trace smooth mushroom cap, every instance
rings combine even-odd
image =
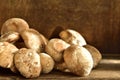
[[[14,31],[20,33],[25,30],[28,29],[29,29],[29,27],[28,23],[24,20],[20,18],[11,18],[6,21],[5,22],[2,26],[1,31],[1,35],[5,33],[10,31]]]
[[[48,73],[52,71],[54,67],[54,63],[55,64],[53,59],[52,58],[52,57],[45,53],[39,53],[41,60],[42,72],[43,73]]]
[[[37,52],[41,52],[45,49],[42,49],[46,46],[47,42],[44,41],[43,43],[43,38],[42,40],[43,36],[42,37],[41,39],[41,34],[37,31],[34,29],[27,29],[29,30],[24,30],[21,34],[22,37],[27,48],[36,50]],[[47,40],[46,39],[46,41],[47,41]]]
[[[66,29],[68,30],[61,31],[59,34],[60,38],[67,42],[68,43],[73,45],[77,45],[82,46],[87,44],[85,40],[82,35],[78,32],[74,30],[70,29]]]
[[[93,60],[94,64],[93,62],[93,68],[95,68],[101,60],[102,58],[102,56],[98,49],[93,46],[86,44],[88,45],[83,46],[91,53]]]

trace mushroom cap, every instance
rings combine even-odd
[[[29,29],[29,27],[28,23],[24,20],[20,18],[11,18],[6,21],[5,22],[2,26],[1,30],[1,34],[3,34],[7,32],[12,31],[19,32],[19,33],[27,29]]]
[[[52,57],[45,53],[39,53],[41,60],[42,72],[43,73],[48,73],[52,71],[54,67],[54,63],[55,64],[53,59],[52,58]]]
[[[55,38],[54,38],[50,40],[49,41],[45,49],[46,52],[57,62],[59,62],[63,60],[63,54],[64,50],[70,46],[70,45],[61,39]]]
[[[93,46],[86,44],[88,45],[83,46],[91,53],[93,60],[93,68],[95,68],[101,60],[102,58],[102,56],[98,49]]]
[[[73,45],[77,45],[82,46],[87,44],[85,40],[82,35],[78,32],[74,30],[70,29],[66,29],[68,30],[64,30],[59,33],[60,38],[67,42],[68,43]]]
[[[31,78],[38,77],[40,75],[41,69],[40,57],[36,51],[32,49],[21,48],[15,55],[14,57],[15,65],[18,70],[21,74],[22,75],[27,78]]]
[[[18,32],[10,31],[8,32],[7,32],[1,35],[0,40],[0,41],[4,42],[15,43],[20,37],[20,36]]]
[[[10,68],[12,66],[13,62],[13,57],[15,52],[18,51],[18,47],[17,49],[13,44],[6,42],[0,42],[0,66],[6,68]]]
[[[71,45],[71,46],[67,48],[64,52],[64,60],[69,70],[73,73],[79,76],[88,76],[90,73],[93,67],[93,60],[91,55],[88,50],[83,47],[76,45]]]
[[[47,39],[46,41],[44,40],[43,42],[43,38],[44,36],[41,37],[42,34],[41,34],[37,31],[34,29],[29,29],[27,30],[23,30],[25,31],[21,32],[21,35],[24,41],[27,48],[36,50],[38,52],[43,52],[46,45],[47,43]],[[45,39],[45,38],[44,37],[44,39]]]

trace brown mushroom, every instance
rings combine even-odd
[[[98,49],[93,46],[86,44],[88,45],[83,46],[91,53],[93,60],[94,64],[93,62],[93,68],[95,68],[101,60],[102,58],[102,56]]]
[[[36,51],[32,49],[21,48],[15,55],[14,58],[15,65],[18,70],[20,73],[22,75],[27,78],[34,78],[39,76],[41,72],[41,68],[40,57]]]
[[[0,42],[0,66],[6,68],[10,68],[12,66],[13,62],[13,57],[15,52],[18,51],[18,47],[17,49],[13,44],[6,42]]]
[[[45,49],[46,52],[57,62],[61,62],[63,59],[63,51],[70,46],[69,44],[62,40],[57,38],[56,38],[49,40],[49,41]]]
[[[91,55],[89,51],[83,47],[76,45],[72,45],[64,51],[64,60],[69,70],[73,73],[79,76],[88,76],[90,73],[93,67],[93,60]]]
[[[44,49],[47,43],[47,40],[45,41],[45,38],[43,38],[44,36],[34,29],[28,29],[28,30],[24,30],[23,32],[21,32],[21,35],[23,39],[27,48],[33,49],[36,50],[37,52],[44,52]],[[41,35],[43,36],[41,37]],[[44,40],[43,40],[44,39]]]
[[[39,53],[41,60],[40,59],[42,68],[42,73],[48,73],[52,71],[54,67],[54,59],[53,61],[52,57],[45,53]]]
[[[76,31],[71,29],[66,29],[68,30],[61,31],[59,34],[60,38],[67,42],[68,43],[74,45],[72,44],[77,45],[81,46],[86,45],[86,42],[82,35]]]
[[[4,42],[15,43],[20,37],[18,32],[10,31],[8,32],[7,32],[1,35],[0,40],[2,42]]]
[[[5,34],[7,32],[12,31],[19,32],[19,33],[27,29],[29,29],[29,27],[28,23],[24,20],[20,18],[11,18],[6,21],[5,22],[2,26],[1,30],[1,34]]]
[[[42,52],[45,52],[45,48],[48,43],[48,40],[44,35],[40,34],[40,35],[42,42]]]

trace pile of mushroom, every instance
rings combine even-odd
[[[98,64],[102,58],[102,56],[100,52],[94,47],[86,43],[85,39],[83,38],[81,34],[74,30],[70,29],[64,30],[59,33],[59,37],[61,38],[53,38],[49,40],[43,35],[36,30],[29,27],[28,23],[24,20],[20,18],[10,18],[12,19],[8,19],[3,25],[1,29],[0,46],[0,67],[7,68],[9,68],[12,72],[16,73],[20,72],[19,73],[26,78],[32,78],[39,77],[41,73],[49,73],[54,69],[59,70],[63,72],[69,72],[77,75],[82,77],[83,76],[88,76],[93,68],[95,68]]]

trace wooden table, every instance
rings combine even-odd
[[[120,80],[120,55],[118,54],[108,54],[110,55],[106,54],[108,55],[103,55],[103,58],[99,65],[98,64],[97,68],[93,69],[90,75],[86,77],[79,77],[70,73],[64,73],[59,71],[53,70],[51,73],[47,74],[41,74],[40,77],[36,78],[36,80],[40,80],[38,79],[43,80]],[[0,68],[0,79],[4,80],[8,79],[6,80],[17,80],[15,79],[19,80],[19,79],[23,80],[26,79],[19,74],[15,74],[10,71],[11,70]]]

